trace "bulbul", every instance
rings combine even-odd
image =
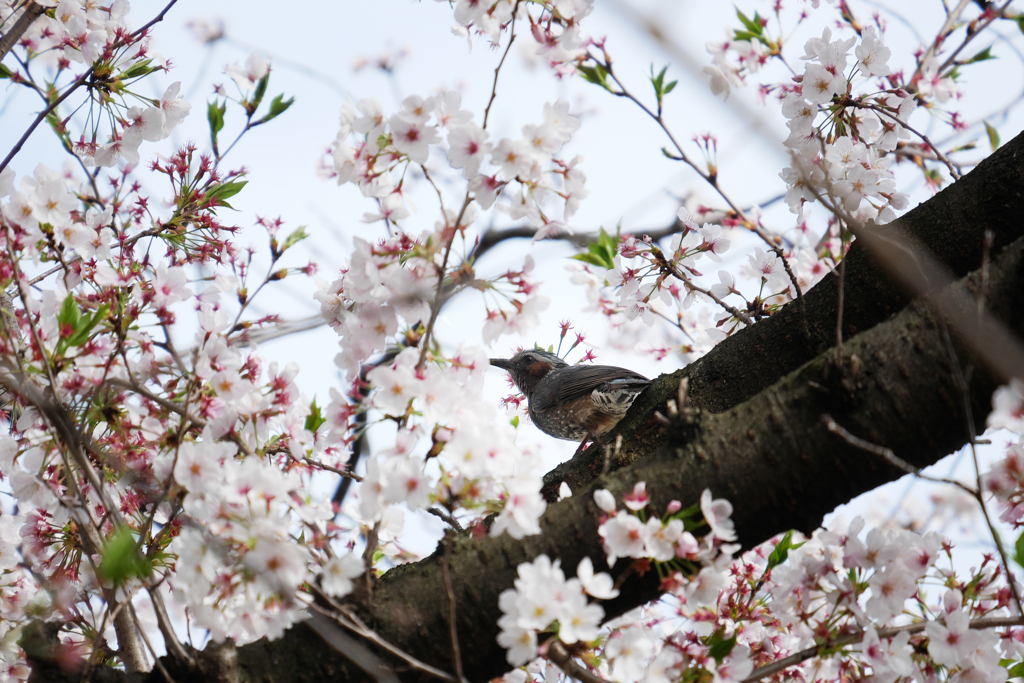
[[[535,425],[543,432],[559,439],[578,441],[602,435],[610,430],[619,422],[638,395],[653,382],[635,371],[613,366],[591,365],[570,365],[555,354],[537,349],[521,351],[510,359],[490,359],[490,365],[506,370],[515,384],[528,400],[528,412]]]

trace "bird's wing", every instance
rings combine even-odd
[[[539,395],[535,395],[531,398],[532,410],[541,412],[555,405],[566,403],[590,394],[596,389],[611,383],[628,384],[635,382],[638,388],[642,388],[651,382],[647,378],[631,370],[612,366],[575,366],[571,372],[559,382],[556,390]]]

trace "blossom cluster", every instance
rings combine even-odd
[[[577,578],[566,580],[559,563],[543,555],[531,563],[520,564],[514,588],[501,593],[499,604],[502,614],[498,642],[507,649],[508,662],[519,667],[532,661],[540,650],[537,634],[551,634],[565,644],[588,643],[593,647],[600,645],[600,656],[589,662],[614,681],[673,680],[671,673],[683,664],[683,656],[673,647],[665,647],[654,657],[657,635],[641,626],[616,627],[599,643],[604,612],[600,605],[588,603],[586,596],[603,601],[619,595],[609,574],[594,572],[590,557],[579,562]],[[650,501],[644,482],[638,482],[630,493],[623,497],[623,509],[618,509],[614,495],[602,488],[594,492],[594,500],[603,515],[598,531],[603,541],[609,567],[613,567],[619,558],[629,557],[645,566],[652,561],[666,585],[696,606],[714,605],[726,579],[722,572],[737,547],[729,542],[736,540],[729,501],[713,498],[709,489],[703,492],[699,505],[685,511],[679,501],[671,501],[662,517],[652,514],[645,520]],[[717,664],[717,680],[740,680],[751,668],[746,652],[741,647]],[[699,540],[689,529],[708,528]],[[505,680],[517,680],[511,673]]]
[[[45,13],[35,20],[21,38],[22,44],[33,53],[43,56],[43,61],[49,66],[67,67],[67,62],[91,64],[102,57],[104,52],[119,36],[125,29],[125,20],[131,7],[127,0],[115,0],[107,5],[95,3],[82,3],[77,0],[61,0],[56,3],[52,17]],[[26,11],[26,5],[11,1],[0,4],[0,20],[10,27]]]
[[[461,108],[461,96],[454,91],[426,98],[410,96],[403,100],[401,110],[387,117],[378,101],[368,97],[342,106],[340,129],[331,150],[331,168],[326,172],[340,183],[356,183],[363,195],[379,201],[379,212],[367,213],[363,220],[396,223],[409,216],[401,181],[410,166],[427,164],[433,146],[441,150],[441,130],[447,131],[447,150],[443,152],[450,167],[461,171],[476,204],[458,213],[460,230],[474,222],[480,210],[490,209],[509,184],[516,183],[519,195],[497,205],[513,219],[526,218],[541,231],[537,238],[567,229],[565,224],[577,209],[580,200],[586,197],[585,176],[578,167],[581,157],[565,162],[555,157],[579,127],[579,120],[568,113],[569,105],[565,100],[544,104],[542,123],[524,125],[521,138],[503,138],[496,143],[488,142],[489,132],[473,120],[473,113]],[[562,217],[556,220],[545,207],[551,197],[562,199]],[[495,169],[480,173],[485,162]],[[454,224],[455,215],[446,219]]]
[[[705,221],[702,226],[684,207],[677,214],[680,230],[671,237],[664,248],[647,236],[622,235],[617,239],[602,235],[599,245],[608,240],[608,249],[614,249],[614,256],[589,254],[583,256],[584,264],[571,263],[572,281],[585,286],[593,309],[601,311],[616,326],[638,318],[651,327],[658,316],[671,320],[693,341],[702,338],[704,343],[687,345],[688,353],[706,350],[736,330],[773,311],[779,305],[795,297],[797,285],[803,291],[814,285],[827,273],[832,262],[831,249],[839,249],[838,240],[824,240],[822,256],[813,249],[801,249],[793,265],[793,278],[777,251],[754,247],[740,270],[742,277],[755,283],[758,292],[752,297],[746,294],[732,271],[719,269],[717,283],[705,284],[700,280],[704,273],[699,261],[705,254],[713,263],[720,263],[732,244],[734,229]],[[712,316],[704,307],[699,314],[690,313],[695,301],[711,304],[719,309]]]
[[[437,501],[449,509],[485,509],[499,513],[490,528],[493,536],[507,531],[514,538],[540,532],[538,521],[546,506],[540,494],[541,476],[539,458],[515,443],[515,429],[498,415],[497,407],[481,399],[484,374],[489,365],[486,353],[481,348],[463,348],[442,366],[431,362],[417,369],[418,348],[406,348],[390,363],[378,365],[366,375],[373,389],[368,406],[400,421],[394,447],[376,450],[367,462],[367,472],[358,492],[357,516],[368,523],[382,518],[387,506],[404,503],[412,510],[424,508]],[[340,397],[328,409],[328,414],[345,413]],[[430,439],[433,447],[426,453],[416,447],[418,441]],[[441,471],[431,474],[428,459]]]
[[[790,188],[785,199],[793,213],[799,213],[803,203],[827,195],[847,213],[882,222],[894,220],[897,211],[908,207],[908,196],[897,191],[888,154],[897,148],[898,141],[910,138],[910,133],[905,127],[916,105],[914,97],[905,90],[895,88],[856,98],[851,91],[853,81],[845,74],[849,52],[856,38],[831,40],[831,30],[825,27],[821,37],[809,40],[805,46],[806,67],[799,84],[791,87],[783,99],[782,110],[791,132],[785,143],[794,153],[794,165],[780,174]],[[889,51],[879,40],[875,28],[869,26],[863,31],[854,70],[868,77],[889,75]],[[847,134],[828,138],[820,131],[832,128],[847,129]],[[817,122],[819,113],[825,113],[824,122]]]
[[[987,426],[991,428],[1008,430],[1016,435],[1016,441],[1009,443],[1004,457],[985,474],[982,480],[985,489],[993,494],[1002,506],[1001,520],[1017,529],[1024,527],[1024,381],[1013,377],[1008,385],[1001,386],[993,394],[993,410],[987,418]]]
[[[322,469],[343,467],[345,453],[317,432],[322,422],[316,408],[295,385],[297,366],[268,365],[244,339],[277,317],[240,321],[251,299],[246,293],[314,267],[286,268],[277,262],[304,234],[300,231],[279,242],[280,221],[259,220],[269,235],[272,268],[261,282],[253,282],[252,252],[236,250],[230,238],[239,228],[222,223],[216,212],[245,185],[240,172],[220,170],[220,156],[196,155],[192,144],[155,161],[150,169],[170,186],[170,203],[155,205],[131,176],[140,140],[161,140],[189,113],[175,82],[157,99],[112,117],[119,129],[114,143],[134,150],[111,175],[81,178],[70,164],[59,172],[43,164],[19,178],[12,167],[0,170],[0,282],[6,291],[0,327],[0,377],[5,405],[12,415],[11,435],[0,437],[0,475],[17,502],[17,515],[0,513],[0,644],[5,675],[22,680],[28,673],[16,644],[28,616],[59,622],[72,647],[83,653],[103,640],[112,613],[129,614],[117,605],[147,591],[155,602],[172,596],[214,638],[243,642],[280,633],[304,613],[303,585],[322,572],[324,592],[344,596],[366,567],[351,547],[360,530],[332,524],[332,505],[308,494],[311,477]],[[115,66],[141,78],[153,73],[137,51]],[[193,339],[176,324],[182,311],[196,310]],[[75,2],[63,2],[56,14],[82,10]],[[110,570],[110,558],[116,554],[129,569]],[[161,259],[150,256],[154,242],[167,249]],[[104,55],[100,66],[114,68],[115,55]],[[118,29],[117,46],[132,42]],[[54,424],[68,425],[63,437]],[[391,530],[402,526],[392,514]]]
[[[499,644],[507,649],[507,661],[514,666],[521,666],[534,659],[538,652],[537,633],[557,632],[558,640],[566,644],[587,643],[597,640],[605,610],[599,605],[588,602],[587,595],[600,601],[618,597],[619,591],[614,588],[611,576],[606,573],[594,573],[591,558],[584,558],[578,565],[575,578],[566,580],[558,559],[551,561],[547,555],[540,555],[532,562],[520,563],[514,589],[505,590],[499,597],[499,606],[503,614],[498,623],[501,630],[497,638]]]
[[[593,10],[593,0],[546,0],[534,3],[518,3],[513,0],[459,0],[453,9],[456,22],[451,31],[457,35],[465,35],[471,42],[473,33],[482,33],[494,46],[500,42],[503,29],[515,19],[521,22],[529,22],[536,57],[545,62],[557,76],[566,76],[575,73],[577,65],[585,56],[585,48],[588,38],[581,33],[579,22]],[[536,17],[528,12],[536,6],[540,11]]]
[[[601,655],[587,660],[603,677],[623,683],[642,680],[661,683],[706,675],[717,681],[741,681],[756,669],[809,649],[815,651],[833,641],[846,643],[837,652],[792,665],[784,675],[827,681],[872,676],[886,683],[902,679],[974,680],[998,683],[1007,679],[1004,660],[1018,661],[1024,651],[1024,629],[1015,626],[999,630],[970,628],[978,618],[1007,616],[1012,599],[998,564],[988,557],[966,577],[936,564],[941,557],[951,558],[951,544],[933,532],[923,536],[904,530],[884,531],[873,528],[863,537],[864,521],[858,517],[847,526],[818,531],[807,540],[792,532],[752,550],[734,561],[728,551],[705,564],[698,574],[671,573],[662,580],[668,595],[659,602],[603,626],[608,635]],[[648,552],[658,541],[643,551],[644,524],[640,523],[615,543],[624,551]],[[936,581],[944,587],[937,602],[928,602],[923,586]]]
[[[92,67],[101,77],[90,81],[87,95],[97,107],[107,112],[109,116],[93,115],[87,129],[80,132],[77,139],[68,131],[66,142],[87,166],[112,167],[122,160],[136,165],[140,159],[139,149],[143,141],[158,141],[167,138],[188,113],[191,105],[180,95],[180,83],[173,83],[156,99],[138,95],[132,88],[138,81],[154,72],[167,69],[160,55],[150,55],[146,33],[132,34],[125,28],[130,6],[126,0],[115,0],[107,5],[69,0],[60,0],[52,12],[40,15],[22,36],[19,44],[31,54],[24,68],[10,77],[17,83],[33,83],[28,64],[38,64],[55,69],[58,77],[70,68],[72,62]],[[12,2],[0,4],[0,19],[12,23],[25,11],[26,4],[14,11]],[[110,130],[100,130],[109,121]]]

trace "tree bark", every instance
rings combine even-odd
[[[796,303],[727,340],[702,359],[673,374],[662,376],[632,409],[623,426],[624,446],[602,478],[603,458],[583,457],[550,473],[548,484],[568,480],[575,495],[549,507],[541,521],[542,533],[522,539],[461,537],[452,545],[450,570],[457,607],[457,627],[465,672],[470,681],[483,681],[507,671],[505,651],[496,644],[499,593],[513,586],[517,565],[543,554],[559,559],[569,576],[587,555],[601,568],[603,552],[597,530],[601,518],[592,498],[594,488],[609,488],[619,500],[638,481],[646,481],[654,511],[662,512],[671,499],[691,505],[705,488],[734,502],[738,538],[747,549],[793,527],[809,533],[835,506],[904,474],[825,430],[821,415],[828,413],[853,434],[890,448],[918,468],[937,461],[966,443],[970,418],[981,429],[993,389],[1003,380],[976,366],[968,392],[962,392],[952,363],[972,363],[968,351],[922,301],[906,306],[911,297],[854,246],[847,263],[844,364],[835,364],[836,280],[828,277],[805,296],[808,337],[803,336],[804,311]],[[997,247],[1008,245],[989,265],[987,309],[1019,335],[1024,331],[1024,240],[1013,241],[1024,233],[1024,136],[1019,136],[964,178],[899,221],[958,276],[980,267],[984,229],[994,230]],[[368,602],[351,605],[382,638],[428,664],[452,672],[447,599],[438,552],[425,560],[395,568],[382,577]],[[237,649],[237,664],[230,675],[187,674],[168,662],[176,680],[255,680],[266,681],[365,680],[367,676],[302,624],[277,641],[261,641]],[[652,600],[661,593],[655,573],[625,581],[620,598],[604,605],[609,618]],[[693,420],[674,419],[667,426],[654,417],[676,393],[682,376],[689,377]],[[974,295],[980,275],[976,272],[954,287],[949,300],[963,311],[977,310]],[[30,656],[37,681],[66,679],[39,647]],[[422,676],[396,661],[395,670],[403,680],[420,680]],[[144,680],[101,668],[101,680]],[[613,574],[628,570],[620,559]],[[147,680],[162,680],[155,670]]]

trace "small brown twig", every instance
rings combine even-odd
[[[482,130],[487,128],[489,113],[492,105],[496,97],[496,90],[499,73],[510,50],[516,36],[514,31],[516,18],[519,2],[517,0],[515,8],[513,8],[512,18],[510,26],[510,34],[508,43],[500,61],[494,71],[494,78],[492,84],[492,89],[488,103],[485,108],[482,126]]]
[[[547,658],[558,667],[567,675],[585,683],[609,683],[607,680],[593,673],[576,662],[560,640],[555,639],[549,643],[547,653]]]
[[[878,456],[884,459],[899,469],[918,478],[936,483],[943,483],[958,487],[973,498],[978,498],[978,491],[956,480],[934,477],[923,474],[920,469],[899,457],[890,449],[872,443],[855,436],[841,426],[828,414],[823,414],[822,419],[829,431],[839,436],[850,445]]]
[[[804,334],[809,337],[809,330],[806,320],[806,305],[801,287],[782,250],[775,241],[775,237],[749,218],[743,210],[722,188],[718,182],[717,175],[703,169],[687,155],[669,128],[660,111],[654,112],[633,95],[616,76],[613,70],[610,57],[606,55],[605,62],[601,62],[597,57],[590,55],[591,59],[602,67],[618,86],[619,91],[608,89],[614,95],[630,100],[659,125],[677,152],[678,157],[670,157],[686,164],[714,189],[749,230],[755,233],[781,261],[786,272],[796,292],[796,297],[800,304],[804,320]]]
[[[831,651],[844,646],[860,642],[865,634],[864,630],[856,633],[836,638],[781,659],[756,669],[746,678],[739,683],[753,683],[759,680],[770,677],[790,667],[816,657],[823,650]],[[998,628],[1003,627],[1024,625],[1024,617],[998,617],[972,620],[969,624],[969,628],[974,629]],[[924,631],[928,621],[922,621],[917,623],[877,630],[877,634],[880,639],[888,639],[902,632],[907,632],[912,634]]]
[[[374,581],[373,564],[373,558],[378,546],[379,533],[381,522],[377,521],[368,531],[366,535],[366,547],[363,554],[363,560],[365,568],[365,584],[367,595],[371,595],[373,590]]]
[[[457,678],[446,672],[423,662],[409,654],[387,641],[367,626],[357,615],[344,605],[338,603],[326,594],[315,585],[311,583],[310,588],[317,597],[332,607],[335,611],[328,610],[315,603],[311,604],[310,608],[359,636],[375,644],[381,648],[399,658],[415,669],[449,683],[462,683]]]
[[[459,226],[471,201],[470,192],[467,190],[462,206],[454,223],[450,228],[451,232],[446,244],[442,262],[438,270],[438,280],[433,301],[431,307],[431,314],[423,336],[420,341],[420,356],[416,366],[418,371],[423,368],[429,348],[429,344],[435,323],[441,307],[446,299],[442,295],[447,266],[455,239],[459,231]]]
[[[452,527],[457,532],[461,534],[465,532],[465,530],[455,517],[448,512],[442,509],[432,507],[424,508],[424,511],[441,519]]]
[[[441,564],[441,570],[449,606],[449,627],[453,661],[456,676],[461,683],[469,683],[464,675],[462,660],[457,631],[456,599],[453,588],[450,569],[451,550],[453,538],[453,534],[447,533],[443,541],[445,548]]]

